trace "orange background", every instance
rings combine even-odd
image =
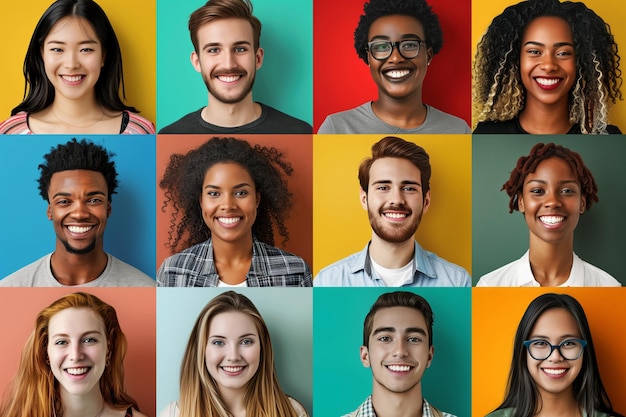
[[[626,375],[626,360],[624,360],[624,347],[626,343],[626,289],[622,288],[472,288],[472,416],[485,416],[499,405],[504,398],[506,384],[512,356],[515,331],[524,312],[532,300],[541,294],[549,292],[566,293],[577,299],[585,311],[593,338],[598,362],[603,383],[615,410],[621,413],[626,412],[626,396],[624,396],[624,375]]]
[[[0,392],[4,393],[9,383],[17,372],[22,350],[28,338],[35,327],[35,319],[39,312],[56,300],[72,292],[81,291],[93,294],[116,309],[120,325],[127,339],[128,348],[124,363],[126,387],[128,393],[137,401],[141,411],[148,416],[155,416],[156,365],[156,297],[154,288],[81,288],[74,291],[64,288],[3,288],[0,295],[0,332],[5,340],[0,346]]]
[[[236,135],[236,138],[245,140],[252,144],[258,144],[275,147],[284,152],[286,160],[290,162],[294,170],[292,174],[288,179],[288,186],[293,195],[293,205],[290,211],[286,224],[289,234],[289,239],[286,244],[282,246],[282,237],[276,237],[275,246],[302,257],[312,269],[312,135]],[[157,241],[156,250],[157,268],[161,265],[162,261],[171,254],[165,244],[168,240],[168,234],[171,217],[171,212],[169,208],[165,213],[161,209],[164,199],[164,194],[158,184],[162,178],[171,153],[184,153],[199,146],[211,137],[205,135],[157,135],[157,173],[156,177],[157,197],[156,207],[157,231]]]

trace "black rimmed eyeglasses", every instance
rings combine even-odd
[[[419,53],[421,44],[426,42],[419,39],[411,39],[394,42],[383,40],[375,40],[368,43],[368,50],[374,59],[379,60],[385,60],[391,56],[391,55],[395,46],[401,56],[406,59],[411,59],[417,57]]]
[[[523,342],[524,345],[533,359],[538,360],[544,360],[548,358],[556,348],[557,349],[562,358],[566,360],[574,360],[579,358],[583,353],[584,349],[587,344],[586,340],[574,339],[568,339],[564,340],[557,345],[553,345],[545,340],[537,339],[529,340]]]

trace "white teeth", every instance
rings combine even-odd
[[[535,79],[540,85],[547,86],[551,86],[556,84],[560,82],[560,79],[556,78],[535,78]]]
[[[563,216],[541,216],[540,219],[543,223],[551,225],[553,225],[561,222],[565,220]]]
[[[560,375],[566,372],[568,370],[566,369],[555,369],[543,368],[544,372],[551,375]]]
[[[61,77],[67,81],[72,82],[76,82],[81,80],[83,76],[82,75],[70,76],[65,75]]]
[[[243,218],[239,217],[230,217],[226,218],[220,217],[222,218],[218,218],[218,221],[225,224],[233,224],[239,222]]]
[[[396,219],[406,218],[407,216],[406,214],[402,213],[385,213],[384,215],[389,218]]]
[[[387,368],[392,371],[397,372],[407,372],[411,369],[410,366],[404,365],[388,365]]]
[[[83,368],[68,368],[66,369],[67,373],[71,374],[72,375],[80,375],[84,374],[88,372],[90,368],[85,367]]]
[[[223,366],[222,369],[227,372],[234,373],[241,371],[245,367],[241,366],[233,367]]]
[[[393,70],[385,73],[386,76],[390,78],[401,78],[409,74],[411,72],[408,70]]]
[[[93,226],[68,226],[69,231],[73,233],[85,233],[93,228]]]
[[[220,81],[227,82],[227,83],[234,82],[241,78],[241,76],[239,75],[235,75],[231,76],[219,76],[217,77]]]

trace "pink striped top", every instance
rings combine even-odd
[[[148,120],[134,113],[124,110],[120,130],[120,134],[155,134],[156,132],[153,124]],[[0,124],[0,134],[33,134],[28,125],[28,113],[24,112],[20,112],[6,120]]]

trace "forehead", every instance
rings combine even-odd
[[[527,178],[546,177],[546,176],[555,177],[562,179],[573,179],[579,181],[578,177],[573,169],[568,162],[558,157],[551,157],[540,162],[533,173],[528,174]]]
[[[62,310],[51,317],[49,323],[49,334],[52,335],[59,333],[64,333],[68,334],[75,333],[80,333],[97,330],[104,334],[105,326],[102,317],[90,308],[77,308],[73,307]]]
[[[198,29],[198,41],[201,46],[210,43],[229,44],[239,42],[246,41],[252,44],[254,40],[253,28],[250,22],[244,19],[238,18],[220,18],[204,24]]]
[[[421,311],[413,308],[397,306],[399,307],[386,307],[379,310],[375,313],[373,320],[372,332],[379,328],[393,328],[402,333],[405,329],[412,328],[421,328],[428,334],[429,330],[424,316]]]
[[[409,181],[421,183],[421,172],[413,163],[406,159],[402,158],[388,157],[384,157],[374,161],[371,166],[369,172],[370,179],[369,180],[370,184],[379,181],[392,181],[394,182]]]
[[[56,172],[51,176],[49,188],[49,194],[66,190],[77,190],[84,189],[97,190],[106,193],[107,191],[107,185],[103,174],[100,172],[88,170],[68,170]]]
[[[536,321],[531,331],[531,336],[535,336],[539,335],[557,338],[563,336],[575,336],[579,338],[581,337],[580,331],[577,323],[573,315],[568,311],[562,308],[553,308],[542,313]]]
[[[387,37],[393,41],[407,35],[416,35],[421,39],[425,39],[424,29],[422,24],[416,17],[405,15],[387,15],[377,19],[370,25],[368,33],[368,40],[378,36],[383,37]]]
[[[204,179],[204,185],[210,184],[213,185],[239,184],[244,182],[254,186],[254,182],[248,170],[240,164],[232,162],[221,162],[213,165],[207,169]]]
[[[90,40],[99,40],[92,25],[89,21],[80,17],[68,16],[61,19],[54,24],[46,37],[46,40],[62,40],[66,41],[66,39],[56,39],[60,37],[77,37],[86,38]],[[84,39],[74,39],[80,41]]]
[[[216,314],[212,319],[209,326],[209,335],[234,336],[238,336],[244,334],[258,334],[255,323],[251,317],[247,314],[239,311],[230,311]]]
[[[566,42],[573,43],[573,38],[571,29],[567,21],[559,17],[551,16],[542,16],[531,21],[527,26],[524,32],[523,42],[531,41],[534,40],[543,43],[542,40],[553,42]]]

